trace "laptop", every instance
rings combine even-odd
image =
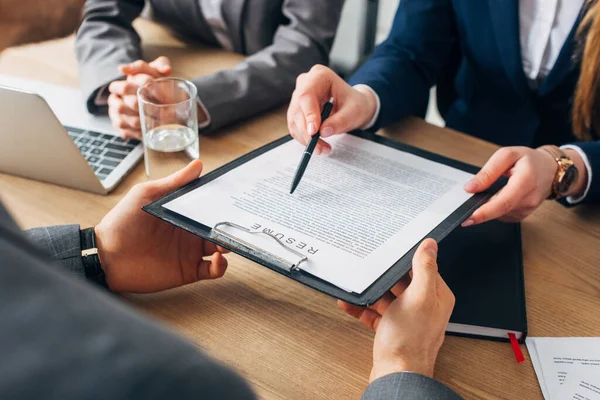
[[[0,172],[100,194],[106,194],[115,188],[143,157],[143,144],[137,139],[124,140],[117,134],[108,117],[90,115],[87,111],[83,97],[79,90],[0,74]]]

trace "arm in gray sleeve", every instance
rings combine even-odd
[[[459,396],[450,389],[437,381],[433,379],[416,373],[401,372],[399,373],[389,374],[374,381],[369,385],[362,396],[362,400],[418,400],[422,399],[437,400],[462,400]]]
[[[85,279],[85,272],[81,257],[80,225],[66,225],[61,226],[34,228],[24,232],[29,241],[49,255],[51,259],[57,261],[57,265],[61,266],[72,274]]]
[[[100,107],[96,102],[98,91],[109,83],[122,77],[118,69],[119,65],[129,63],[142,58],[140,38],[132,25],[132,21],[140,15],[144,7],[145,0],[87,0],[84,9],[83,21],[76,38],[76,53],[79,64],[80,85],[90,113],[99,113],[105,107]]]
[[[272,44],[246,59],[233,68],[195,79],[199,97],[207,109],[210,116],[212,130],[241,119],[247,118],[280,105],[289,100],[294,89],[297,76],[307,71],[315,64],[327,64],[344,1],[340,0],[284,0],[283,5],[283,13],[289,22],[277,29]]]

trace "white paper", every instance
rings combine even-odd
[[[536,343],[536,339],[540,338],[528,337],[525,340],[530,357],[533,364],[534,368],[544,399],[548,400],[552,399],[547,389],[546,380],[544,376],[542,367],[539,358],[537,351]]]
[[[303,270],[348,291],[361,293],[376,280],[399,259],[470,197],[462,188],[472,174],[351,135],[341,135],[328,139],[334,149],[330,156],[313,156],[302,180],[294,195],[289,194],[291,182],[305,147],[294,141],[290,141],[252,160],[205,185],[165,205],[170,210],[211,227],[219,222],[228,221],[256,230],[266,230],[308,257],[308,261],[300,265]],[[247,235],[244,239],[281,257],[289,259],[289,255],[272,240]]]
[[[531,337],[525,340],[545,399],[549,400],[556,399],[558,394],[562,389],[563,385],[570,377],[573,371],[588,371],[592,374],[600,375],[600,338],[589,337],[569,338],[535,338]]]
[[[554,398],[556,400],[600,400],[600,369],[591,368],[578,365],[571,368],[563,384]]]

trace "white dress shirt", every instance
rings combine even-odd
[[[231,40],[228,33],[228,28],[222,14],[223,0],[200,0],[200,4],[203,15],[210,26],[215,36],[220,44],[225,50],[232,51],[233,47]]]
[[[539,82],[546,78],[558,59],[559,54],[577,19],[585,0],[519,0],[520,39],[524,73],[532,84],[533,89],[537,87]]]
[[[547,77],[557,61],[559,54],[576,22],[585,0],[519,0],[519,15],[521,54],[523,62],[523,69],[532,89],[536,89],[541,81]],[[580,203],[586,196],[591,186],[592,178],[591,166],[584,152],[578,146],[568,145],[560,148],[574,150],[581,156],[587,169],[588,183],[584,194],[578,198],[568,197],[567,201],[572,204]],[[356,85],[368,90],[375,95],[377,106],[374,116],[362,129],[369,129],[374,125],[379,115],[381,107],[380,98],[374,90],[366,85]]]

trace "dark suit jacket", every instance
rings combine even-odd
[[[223,0],[223,18],[227,25],[234,52],[249,56],[236,67],[192,80],[198,88],[198,94],[210,114],[212,131],[232,122],[249,117],[289,101],[298,75],[309,70],[315,64],[327,64],[341,12],[344,0]],[[140,38],[130,23],[141,14],[145,0],[86,0],[83,22],[77,35],[76,48],[80,69],[80,83],[90,112],[100,112],[94,103],[98,89],[121,77],[117,66],[143,58]],[[152,6],[153,17],[177,33],[193,41],[218,46],[218,42],[203,16],[199,0],[147,0]]]
[[[121,302],[84,281],[67,275],[62,269],[66,267],[77,275],[83,275],[78,227],[43,228],[29,233],[39,246],[32,245],[12,221],[0,203],[0,318],[3,327],[0,331],[0,392],[3,399],[187,399],[254,399],[252,392],[244,381],[233,372],[201,353],[195,346],[141,315]],[[44,249],[61,261],[61,264],[51,264]]]
[[[115,297],[86,282],[81,257],[79,225],[35,229],[22,233],[0,203],[0,320],[3,328],[0,332],[0,392],[2,399],[61,399],[112,399],[255,399],[253,393],[240,377],[202,353],[193,345],[167,329],[137,313]],[[388,399],[458,399],[454,393],[436,381],[417,374],[399,373],[389,375],[372,383],[363,396],[365,400]]]
[[[401,0],[390,35],[376,50],[374,54],[350,80],[352,84],[365,83],[377,92],[381,101],[381,112],[375,128],[386,126],[408,115],[423,116],[426,109],[430,88],[437,84],[441,96],[440,109],[448,127],[467,133],[503,146],[536,146],[544,144],[561,145],[576,141],[571,129],[571,101],[578,78],[580,65],[574,59],[576,44],[574,27],[562,50],[555,67],[537,90],[531,90],[523,69],[520,50],[518,0]],[[595,175],[600,174],[600,142],[576,143],[587,155]],[[600,179],[595,177],[585,202],[600,202]]]

